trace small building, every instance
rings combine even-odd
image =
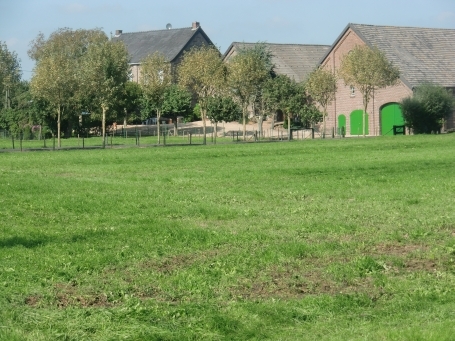
[[[392,135],[394,125],[402,125],[404,121],[399,104],[401,100],[413,94],[413,89],[426,81],[442,86],[455,92],[455,29],[446,29],[348,24],[320,61],[321,66],[336,72],[340,66],[342,58],[357,45],[366,45],[372,47],[376,47],[383,52],[390,62],[399,68],[401,75],[397,85],[376,91],[367,108],[366,126],[369,135]],[[328,132],[334,129],[337,133],[344,127],[347,135],[353,136],[362,134],[363,119],[363,104],[362,95],[354,87],[347,85],[340,78],[335,99],[328,108],[328,116],[325,121]],[[455,130],[455,112],[444,123],[444,130]]]
[[[214,45],[201,27],[199,22],[193,22],[191,27],[174,29],[170,28],[162,30],[157,30],[142,32],[125,33],[121,30],[116,30],[115,35],[112,39],[114,41],[123,41],[130,55],[130,63],[132,71],[132,80],[138,83],[140,75],[140,65],[142,60],[148,56],[158,52],[162,53],[171,64],[174,71],[176,67],[182,60],[184,52],[189,50],[194,47],[209,45]]]

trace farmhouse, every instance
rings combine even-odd
[[[142,32],[125,33],[121,30],[116,30],[115,35],[112,39],[114,41],[123,41],[130,55],[130,63],[132,71],[133,81],[138,82],[140,75],[140,65],[142,60],[148,56],[157,52],[162,53],[171,64],[174,71],[177,65],[181,62],[184,52],[189,50],[194,47],[213,44],[201,27],[199,22],[193,22],[191,27],[186,28],[158,30]]]
[[[400,69],[401,77],[397,85],[376,91],[367,109],[366,126],[370,135],[389,135],[393,133],[393,125],[403,125],[403,118],[398,103],[404,98],[412,95],[414,88],[425,82],[431,82],[455,91],[455,29],[444,29],[348,24],[320,61],[321,66],[336,72],[340,66],[342,58],[356,45],[366,45],[380,49],[392,63]],[[362,135],[363,116],[362,111],[363,106],[362,95],[357,90],[340,79],[335,99],[328,108],[327,129],[339,132],[343,126],[347,135]],[[445,121],[443,129],[447,131],[455,129],[455,112]]]

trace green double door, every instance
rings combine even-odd
[[[400,126],[404,125],[404,121],[400,106],[396,103],[389,103],[382,107],[380,112],[381,124],[381,135],[393,135],[393,126],[395,125]]]

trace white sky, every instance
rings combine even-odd
[[[323,44],[331,45],[348,23],[445,28],[455,29],[455,0],[265,0],[231,0],[227,1],[211,0],[109,0],[0,0],[0,41],[6,42],[9,50],[16,52],[21,60],[24,79],[31,79],[34,63],[28,58],[27,51],[30,43],[41,31],[47,36],[58,28],[67,27],[74,29],[102,28],[108,35],[118,29],[128,32],[163,29],[170,22],[174,28],[189,27],[193,21],[199,21],[202,27],[211,40],[224,52],[233,41],[282,43]]]

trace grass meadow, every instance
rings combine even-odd
[[[455,134],[446,135],[386,137],[220,145],[0,153],[0,340],[325,340],[454,340],[455,333]]]

